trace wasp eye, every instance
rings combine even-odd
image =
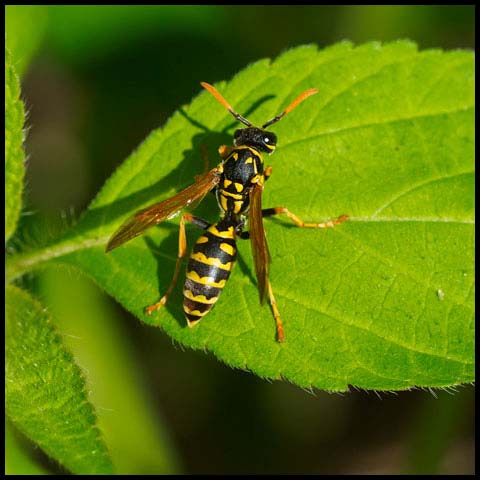
[[[264,137],[264,141],[265,143],[269,143],[269,141],[270,141],[268,137]]]

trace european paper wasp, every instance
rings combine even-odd
[[[182,214],[180,223],[178,256],[172,280],[165,294],[158,302],[145,308],[145,312],[150,315],[166,303],[173,290],[178,278],[182,261],[187,252],[185,221],[189,221],[204,230],[204,234],[197,240],[190,255],[183,292],[183,306],[188,326],[193,327],[212,309],[229,277],[237,256],[236,239],[250,239],[260,300],[263,305],[267,295],[275,318],[278,343],[284,341],[284,329],[269,279],[269,266],[271,262],[263,224],[263,218],[283,213],[299,227],[323,228],[332,227],[346,220],[348,216],[342,215],[334,220],[318,223],[305,223],[285,207],[262,209],[261,197],[265,182],[273,172],[270,166],[264,168],[263,153],[272,154],[277,146],[277,136],[266,128],[277,122],[311,95],[317,93],[318,89],[310,89],[304,92],[282,111],[259,128],[237,113],[213,86],[205,82],[200,84],[209,92],[240,122],[247,127],[235,130],[233,146],[221,145],[218,150],[222,160],[216,167],[196,178],[194,183],[172,197],[137,212],[122,225],[111,237],[106,247],[107,252],[138,236],[149,228],[175,216],[183,208],[201,201],[210,190],[215,193],[221,212],[221,219],[213,224],[187,213]],[[247,225],[249,231],[243,231]]]

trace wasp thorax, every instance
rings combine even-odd
[[[236,130],[234,134],[234,146],[251,146],[261,151],[270,153],[274,151],[277,143],[277,138],[275,134],[256,127],[250,127]]]

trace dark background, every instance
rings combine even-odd
[[[162,125],[174,111],[198,93],[200,80],[211,82],[228,79],[251,62],[266,57],[271,58],[296,45],[314,43],[322,47],[347,39],[356,43],[411,39],[421,48],[474,48],[474,6],[235,6],[33,7],[11,7],[7,7],[7,39],[19,62],[24,100],[28,111],[26,214],[22,217],[19,237],[27,244],[55,234],[82,211],[118,165],[134,150],[150,131]],[[317,391],[310,393],[290,384],[279,382],[269,383],[249,373],[231,370],[209,354],[178,348],[159,330],[141,324],[103,294],[100,301],[111,305],[113,322],[130,340],[147,393],[162,416],[185,473],[474,473],[473,387],[459,387],[457,392],[416,390],[397,394],[356,391],[340,395]],[[42,458],[52,472],[58,471],[55,465]]]

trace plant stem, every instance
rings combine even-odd
[[[82,241],[78,241],[66,240],[43,247],[39,249],[7,257],[6,262],[6,274],[5,272],[6,283],[9,283],[18,277],[29,271],[34,269],[50,260],[58,258],[63,256],[83,249],[106,244],[108,237],[88,239]]]

